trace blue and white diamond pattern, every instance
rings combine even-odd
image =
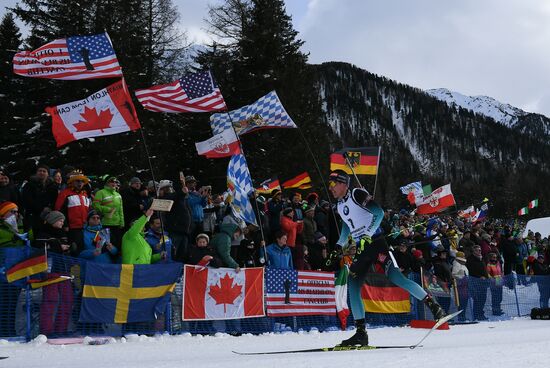
[[[272,91],[255,102],[228,113],[217,113],[212,115],[210,119],[211,127],[214,135],[222,133],[226,129],[231,129],[232,122],[239,136],[262,128],[298,128],[292,120],[284,108],[275,91]],[[257,124],[253,122],[244,127],[240,126],[240,122],[248,120],[258,115],[262,119]]]

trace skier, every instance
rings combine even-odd
[[[368,346],[368,338],[365,325],[365,313],[361,295],[361,289],[369,269],[372,265],[377,272],[383,273],[396,285],[406,290],[416,298],[423,301],[431,311],[436,320],[443,318],[446,314],[439,304],[418,284],[404,276],[396,264],[380,227],[384,214],[383,210],[372,200],[372,196],[363,188],[350,189],[350,177],[344,170],[334,170],[329,177],[329,190],[337,201],[337,210],[343,221],[340,237],[337,244],[345,251],[348,246],[356,245],[356,254],[350,269],[348,284],[349,295],[352,313],[355,321],[356,333],[351,337],[341,342],[340,346]]]

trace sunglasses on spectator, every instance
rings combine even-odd
[[[9,211],[10,213],[15,214],[15,213],[19,213],[20,212],[16,209],[13,209]]]

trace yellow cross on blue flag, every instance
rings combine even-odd
[[[170,293],[174,290],[176,283],[182,272],[182,263],[175,263],[151,265],[103,264],[88,262],[86,266],[85,284],[83,289],[81,313],[79,318],[80,322],[110,323],[123,323],[151,321],[155,320],[156,316],[163,313],[167,304],[170,300]]]

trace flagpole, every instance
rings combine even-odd
[[[143,126],[140,126],[140,132],[142,139],[143,144],[147,158],[155,190],[155,194],[158,191],[156,178],[155,177],[152,162],[150,156],[148,147],[144,133],[144,129]],[[165,236],[164,225],[162,215],[158,215],[161,224],[162,238],[161,236],[162,247],[166,253],[167,252],[166,248]],[[127,85],[123,77],[122,80],[125,90],[128,91]],[[172,259],[172,255],[170,252],[170,259]],[[136,117],[137,115],[137,111],[135,111]],[[128,94],[129,98],[130,96],[129,92]],[[171,248],[169,251],[171,252]]]
[[[379,164],[381,152],[381,146],[379,146],[377,162],[377,166],[375,180],[373,192],[373,200],[375,197],[377,185],[378,176],[379,172]]]
[[[267,253],[265,247],[265,238],[263,230],[263,225],[261,219],[259,208],[257,201],[256,192],[254,186],[252,188],[253,199],[256,207],[257,213],[256,219],[258,222],[259,227],[263,244],[264,252],[267,259]],[[241,154],[246,158],[242,145],[242,143],[233,123],[233,119],[226,104],[226,112],[229,118],[231,126],[239,143]],[[251,174],[249,179],[252,179]],[[220,84],[219,86],[220,90],[221,91]],[[247,166],[248,169],[248,163]],[[249,168],[249,173],[250,174]]]
[[[321,178],[321,182],[326,195],[327,195],[327,198],[330,202],[330,194],[327,185],[315,156],[308,143],[300,127],[296,124],[296,126],[308,150],[313,160],[316,169]],[[333,209],[331,207],[330,211],[334,220],[335,225],[338,233],[339,236],[340,234],[340,228],[338,224],[338,219],[335,214]],[[328,234],[323,234],[326,235],[330,235]]]

